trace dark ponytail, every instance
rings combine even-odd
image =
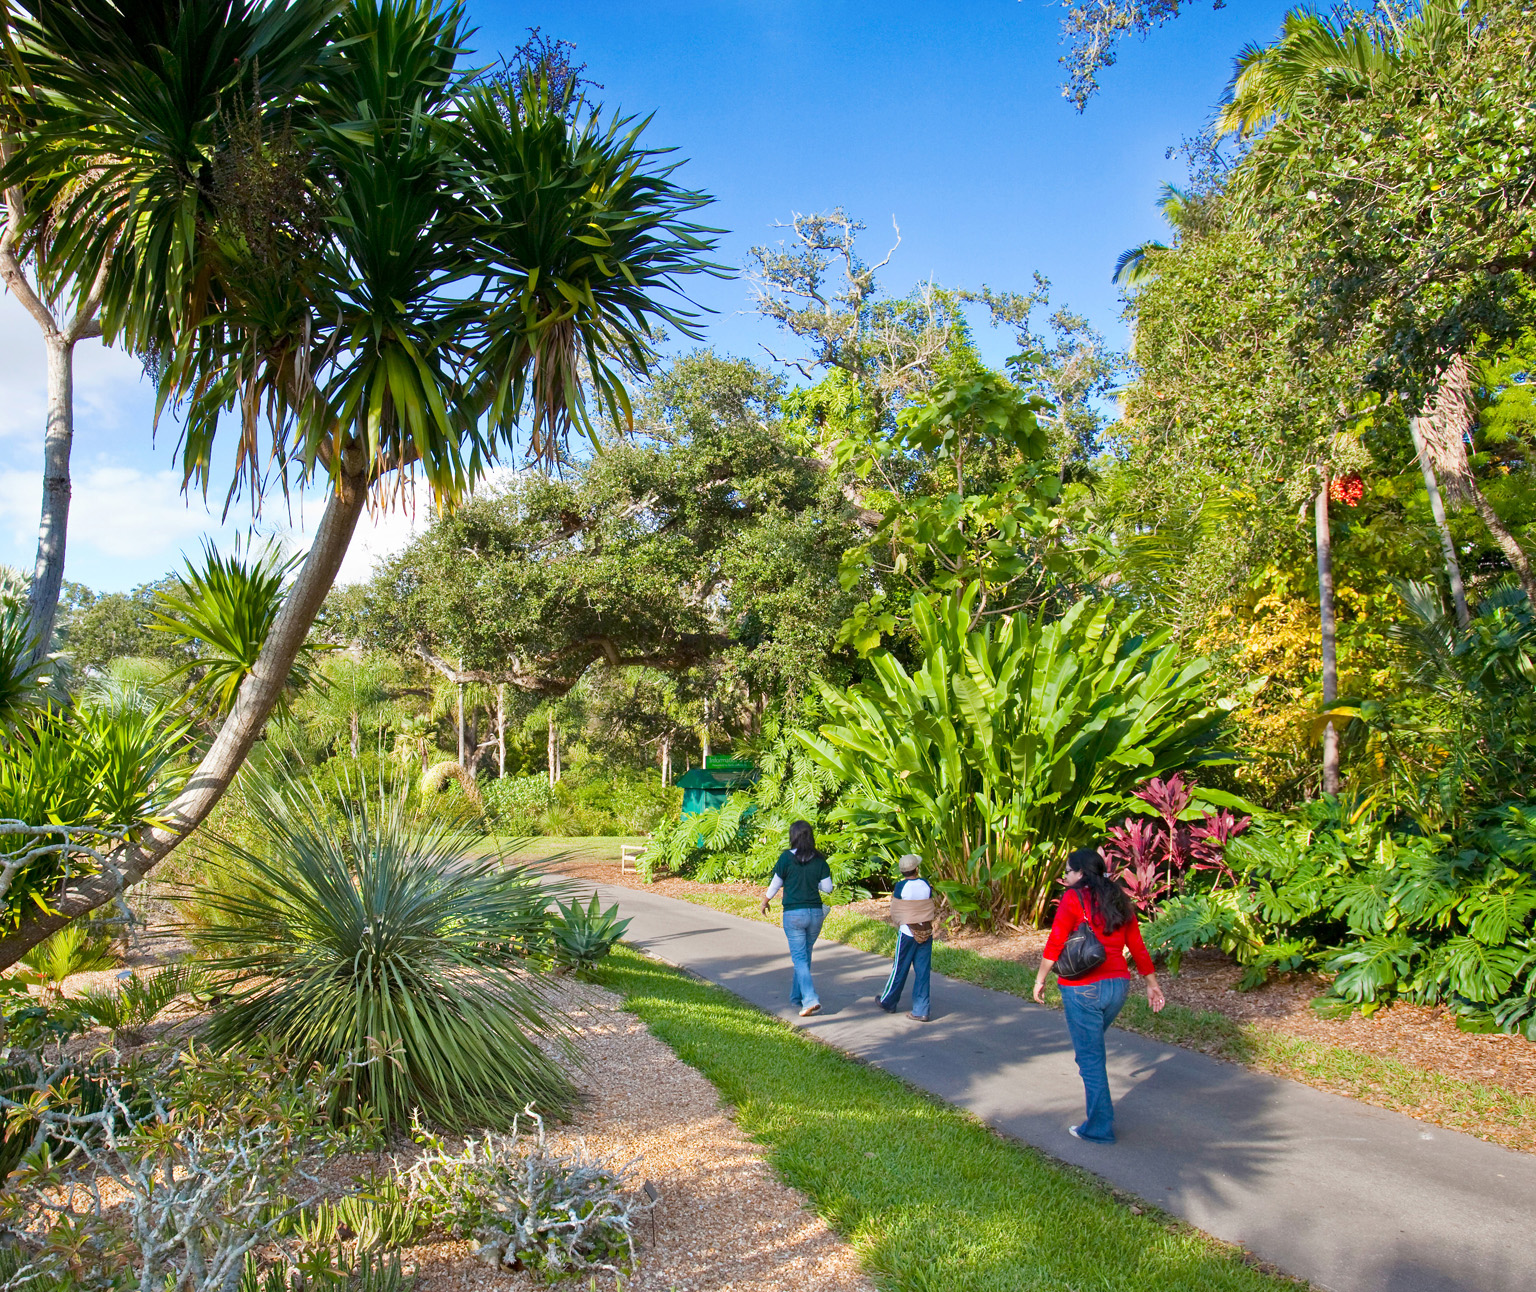
[[[1119,885],[1107,877],[1104,860],[1096,849],[1086,848],[1073,851],[1067,858],[1067,867],[1081,875],[1080,883],[1074,886],[1088,910],[1106,932],[1112,932],[1130,922],[1135,914],[1130,898]]]
[[[817,854],[813,830],[810,824],[802,819],[792,823],[789,829],[789,845],[798,863],[806,864]]]

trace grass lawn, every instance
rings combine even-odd
[[[1116,1024],[1125,1029],[1384,1106],[1431,1114],[1437,1123],[1528,1150],[1536,1122],[1536,1100],[1503,1087],[1458,1079],[1383,1057],[1296,1037],[1241,1023],[1215,1011],[1197,1011],[1173,1003],[1154,1015],[1142,995],[1131,995]],[[1032,993],[1034,968],[935,942],[933,969],[952,978],[1027,997]],[[896,932],[890,925],[835,906],[828,913],[821,935],[885,957],[894,954]],[[764,918],[755,898],[706,892],[689,895],[688,900],[742,917],[778,924],[777,913]],[[1059,1008],[1059,993],[1052,978],[1047,988],[1047,1004]]]
[[[627,1008],[718,1088],[744,1130],[762,1143],[783,1179],[809,1196],[820,1213],[853,1244],[880,1287],[905,1292],[1177,1292],[1273,1292],[1298,1285],[1252,1268],[1236,1251],[1155,1213],[1139,1214],[1092,1178],[1000,1137],[970,1116],[815,1042],[721,990],[621,947],[597,969],[597,980],[626,997]]]

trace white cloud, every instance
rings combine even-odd
[[[149,473],[131,467],[99,466],[74,475],[69,522],[69,546],[72,557],[79,548],[90,549],[95,557],[138,564],[146,558],[163,557],[167,568],[181,548],[193,545],[200,534],[225,530],[199,499],[181,496],[179,473],[168,471]],[[6,517],[6,538],[15,550],[35,543],[40,481],[37,474],[19,470],[0,471],[0,512]]]
[[[337,586],[365,582],[371,577],[376,563],[400,551],[431,522],[432,511],[427,493],[422,489],[413,501],[408,497],[387,508],[365,511],[360,519],[336,579]],[[323,497],[311,496],[301,500],[295,499],[293,524],[273,523],[283,514],[274,507],[269,513],[268,520],[257,528],[279,538],[292,550],[308,549],[323,513]]]
[[[46,411],[47,378],[43,337],[37,324],[13,295],[0,295],[0,419],[0,437],[30,437],[41,443]],[[143,376],[141,364],[130,355],[103,346],[99,340],[83,340],[75,346],[75,414],[77,433],[95,428],[111,430],[130,422],[147,424],[153,409],[153,389]]]

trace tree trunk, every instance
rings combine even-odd
[[[1317,557],[1322,655],[1322,685],[1324,707],[1331,708],[1337,700],[1337,666],[1333,579],[1331,565],[1331,536],[1328,505],[1329,480],[1326,473],[1315,503]],[[1338,733],[1331,719],[1323,730],[1322,790],[1329,794],[1338,794],[1340,787]]]
[[[556,761],[556,729],[552,705],[547,714],[547,771],[549,787],[553,788],[558,780]]]
[[[1488,502],[1473,474],[1466,444],[1474,428],[1475,408],[1470,364],[1465,354],[1456,355],[1442,372],[1438,388],[1418,426],[1419,442],[1427,451],[1446,502],[1453,506],[1469,500],[1514,570],[1531,604],[1536,607],[1536,578],[1526,552]]]
[[[28,620],[33,639],[34,661],[46,655],[51,647],[63,577],[71,493],[70,465],[73,431],[73,340],[56,330],[45,333],[47,364],[47,416],[44,440],[43,490],[35,561],[28,597]]]
[[[497,697],[497,730],[498,760],[498,778],[505,778],[506,772],[505,721],[505,683],[499,683]]]
[[[0,968],[9,968],[27,951],[73,919],[114,900],[124,887],[138,881],[203,822],[229,787],[282,694],[295,659],[335,579],[366,501],[366,478],[360,473],[339,476],[313,543],[251,671],[242,684],[234,706],[188,783],[165,813],[164,823],[147,829],[140,839],[112,855],[115,871],[87,877],[71,885],[54,899],[54,912],[26,918],[18,929],[0,940]]]
[[[464,712],[464,683],[458,682],[457,688],[457,762],[462,769],[465,765],[465,752],[466,746]]]
[[[1521,585],[1532,607],[1536,607],[1536,576],[1533,572],[1532,565],[1523,548],[1497,514],[1480,488],[1474,485],[1470,495],[1473,504],[1488,530],[1516,572]]]
[[[663,786],[671,785],[671,738],[669,733],[661,738],[659,746],[659,754],[661,769],[661,778]]]
[[[360,748],[360,715],[354,710],[349,714],[350,742],[351,757],[355,760],[359,756]]]
[[[1458,623],[1462,630],[1469,628],[1470,618],[1459,562],[1437,481],[1417,418],[1409,418],[1410,433],[1420,465],[1433,517],[1437,528]]]
[[[707,767],[711,751],[710,723],[711,711],[710,700],[706,697],[703,704],[702,750],[703,754],[703,765]]]

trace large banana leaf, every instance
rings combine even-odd
[[[1213,743],[1229,705],[1208,696],[1206,659],[1182,662],[1166,634],[1144,635],[1138,614],[1123,614],[1112,600],[1083,600],[1055,621],[1019,613],[972,626],[974,590],[933,603],[915,597],[911,616],[924,662],[911,674],[889,653],[871,656],[873,679],[845,693],[822,689],[832,720],[800,738],[818,760],[854,786],[841,814],[871,849],[923,853],[941,884],[976,910],[1017,920],[1041,918],[1060,860],[1071,849],[1097,839],[1133,788],[1150,777],[1228,758]]]

